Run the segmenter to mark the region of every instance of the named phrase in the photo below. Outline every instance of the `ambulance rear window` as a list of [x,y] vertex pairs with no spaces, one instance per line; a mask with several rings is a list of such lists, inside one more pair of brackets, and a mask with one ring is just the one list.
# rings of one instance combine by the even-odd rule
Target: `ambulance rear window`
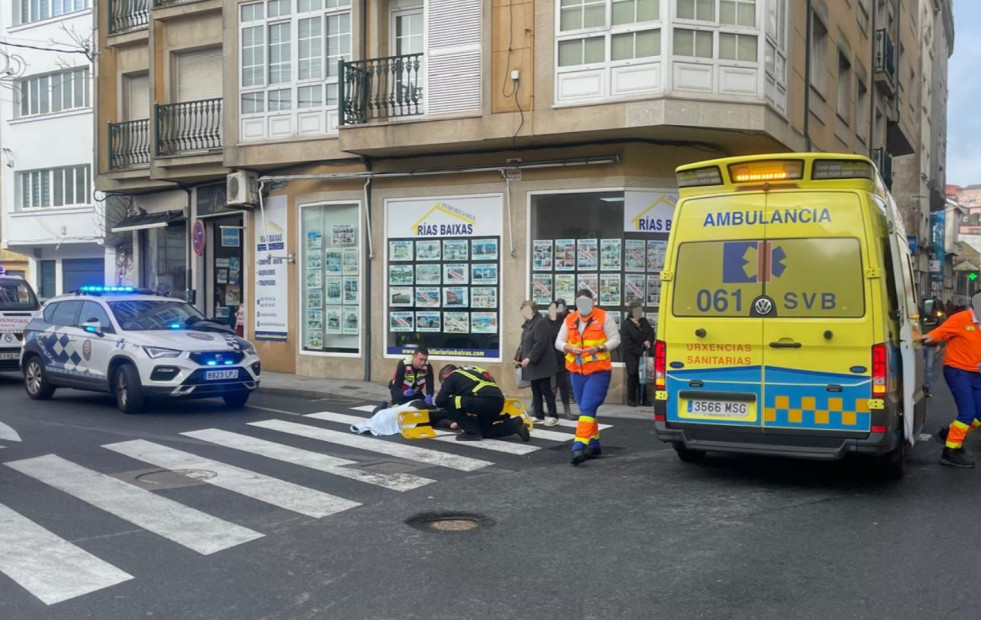
[[38,307],[38,302],[33,292],[30,287],[25,281],[12,279],[2,279],[0,282],[0,311],[25,311],[36,310]]
[[863,267],[860,242],[853,238],[782,239],[696,242],[682,244],[678,251],[673,302],[674,316],[751,317],[754,300],[764,295],[772,300],[774,308],[768,318],[858,318],[865,314]]

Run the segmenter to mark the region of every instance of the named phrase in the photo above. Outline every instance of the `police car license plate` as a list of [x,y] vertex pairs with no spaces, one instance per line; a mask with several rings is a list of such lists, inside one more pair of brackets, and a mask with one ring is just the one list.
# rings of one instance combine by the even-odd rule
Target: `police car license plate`
[[213,370],[205,372],[205,380],[210,381],[217,380],[234,379],[238,378],[238,372],[237,368],[232,370]]
[[721,417],[745,417],[749,412],[750,403],[745,401],[700,400],[687,400],[687,414],[706,415]]
[[18,359],[20,353],[16,352],[0,352],[0,360],[13,360]]

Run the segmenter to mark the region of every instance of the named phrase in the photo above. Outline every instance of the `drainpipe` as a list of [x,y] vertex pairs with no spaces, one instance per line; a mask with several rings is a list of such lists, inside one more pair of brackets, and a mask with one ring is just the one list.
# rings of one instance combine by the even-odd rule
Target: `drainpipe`
[[810,103],[811,77],[811,66],[812,62],[811,45],[813,27],[812,6],[812,0],[806,0],[805,66],[804,112],[803,129],[805,141],[805,150],[808,152],[812,151],[812,143],[809,131]]
[[875,123],[875,95],[876,91],[875,80],[876,32],[877,10],[877,1],[872,3],[871,44],[870,67],[871,77],[869,85],[869,127],[868,150],[868,155],[871,159],[874,153]]
[[[362,324],[364,328],[365,347],[364,362],[364,381],[370,382],[371,378],[372,314],[371,310],[372,294],[372,278],[371,280],[373,252],[371,238],[372,233],[371,224],[371,204],[372,176],[369,175],[364,184],[364,200],[366,232],[365,237],[367,241],[365,245],[366,259],[363,264],[367,267],[364,271],[365,275],[365,285],[363,289],[364,309],[362,313]],[[367,171],[371,171],[371,160],[363,156],[364,165]]]

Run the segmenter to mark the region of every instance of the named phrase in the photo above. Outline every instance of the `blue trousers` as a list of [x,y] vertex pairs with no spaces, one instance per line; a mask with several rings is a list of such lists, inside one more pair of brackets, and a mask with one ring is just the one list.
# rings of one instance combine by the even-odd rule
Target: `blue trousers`
[[575,397],[580,409],[580,414],[572,447],[573,454],[588,447],[598,451],[600,447],[600,436],[596,413],[599,407],[605,400],[612,375],[611,371],[603,371],[585,375],[572,372],[570,376]]
[[952,394],[958,410],[957,421],[969,425],[976,419],[981,420],[981,373],[966,371],[945,365],[944,370],[944,376]]

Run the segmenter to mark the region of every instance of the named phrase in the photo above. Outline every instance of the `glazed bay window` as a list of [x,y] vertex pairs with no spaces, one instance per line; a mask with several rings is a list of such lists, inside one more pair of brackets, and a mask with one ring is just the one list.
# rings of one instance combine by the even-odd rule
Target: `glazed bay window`
[[91,5],[91,0],[8,0],[14,4],[15,22],[18,25],[50,19],[88,9]]
[[19,105],[16,109],[17,117],[25,117],[56,113],[76,109],[82,109],[90,107],[90,67],[82,67],[49,74],[33,76],[17,80],[15,91],[19,96]]
[[662,90],[660,0],[559,0],[556,17],[558,26],[556,49],[556,102],[560,104],[611,97],[630,97]]
[[73,206],[91,206],[91,171],[88,165],[73,166],[18,172],[17,177],[18,205],[21,210],[28,209]]
[[240,136],[243,141],[261,140],[303,135],[337,133],[338,60],[351,60],[351,31],[350,0],[268,0],[239,5],[241,75],[240,79]]

